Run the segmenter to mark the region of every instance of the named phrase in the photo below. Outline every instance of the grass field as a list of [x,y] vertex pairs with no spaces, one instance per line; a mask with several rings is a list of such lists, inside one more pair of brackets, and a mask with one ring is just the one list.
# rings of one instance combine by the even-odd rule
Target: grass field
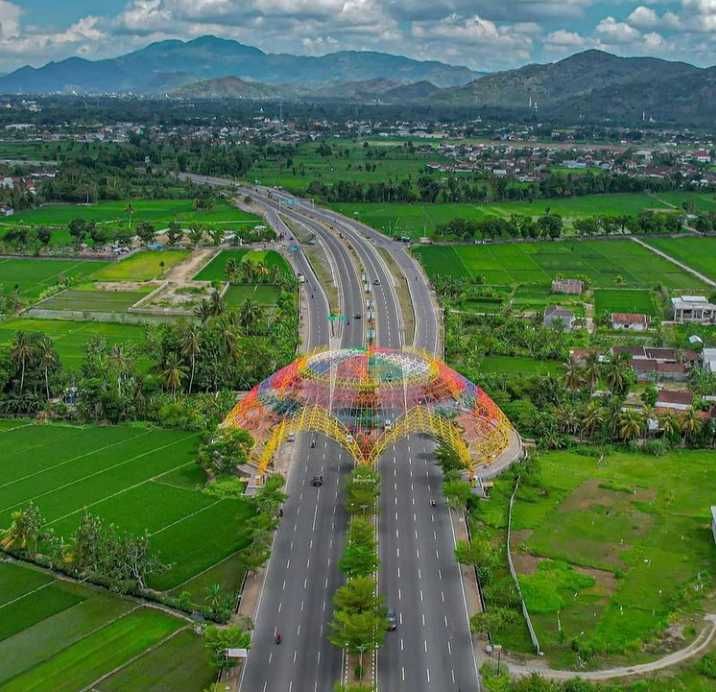
[[[186,623],[156,610],[138,606],[134,601],[116,596],[102,590],[55,578],[50,574],[19,564],[0,562],[0,690],[80,690],[119,667],[118,671],[104,682],[101,689],[161,689],[200,692],[214,679],[210,668],[200,639],[186,628]],[[149,648],[161,643],[166,638],[164,643],[142,655]],[[171,683],[162,687],[163,679]],[[129,662],[139,656],[135,663]]]
[[247,542],[246,522],[252,511],[243,500],[220,500],[182,483],[182,472],[194,467],[198,438],[195,434],[133,426],[79,428],[59,425],[31,426],[0,432],[3,455],[0,461],[0,527],[8,527],[12,511],[33,500],[58,535],[69,537],[76,527],[83,509],[88,509],[130,533],[150,532],[152,548],[171,568],[151,580],[151,586],[160,590],[172,589],[234,553]]
[[63,277],[79,281],[86,279],[95,272],[100,271],[108,265],[104,262],[84,260],[26,259],[0,259],[0,293],[8,294],[14,292],[16,287],[23,302],[32,302],[46,289],[58,283]]
[[[710,529],[710,509],[716,490],[716,477],[713,473],[716,452],[676,450],[660,457],[620,452],[610,453],[600,464],[599,455],[587,456],[572,452],[553,452],[540,457],[546,493],[525,489],[519,493],[513,516],[515,554],[522,587],[542,646],[552,664],[573,665],[576,659],[570,643],[574,637],[590,643],[597,651],[618,655],[663,631],[675,610],[698,613],[699,593],[708,594],[716,584],[716,554]],[[630,657],[655,658],[655,653],[632,654]]]
[[226,305],[230,307],[239,307],[245,300],[250,299],[260,305],[269,306],[276,305],[281,292],[278,287],[271,285],[238,285],[230,287],[225,295]]
[[242,262],[262,263],[269,267],[278,266],[287,277],[293,277],[293,272],[287,262],[278,252],[271,250],[264,251],[260,250],[233,249],[222,251],[197,274],[192,278],[199,281],[226,281],[225,269],[228,262],[233,259]]
[[165,275],[167,271],[187,258],[190,254],[188,250],[165,250],[161,251],[141,251],[116,263],[108,264],[93,274],[92,278],[98,281],[141,281],[158,279]]
[[414,252],[432,278],[441,275],[451,275],[459,278],[483,276],[487,284],[503,285],[526,284],[547,284],[559,275],[570,277],[586,277],[594,287],[616,287],[622,279],[624,286],[650,288],[660,283],[669,288],[688,289],[704,289],[703,283],[691,275],[633,242],[626,240],[604,241],[572,241],[489,245],[423,246],[415,248]]
[[712,210],[716,208],[716,201],[711,196],[701,193],[673,192],[657,195],[630,193],[580,196],[571,198],[541,199],[531,202],[428,204],[335,203],[331,207],[347,216],[355,218],[389,235],[404,235],[416,238],[432,233],[437,225],[443,224],[454,218],[479,219],[489,216],[508,218],[513,214],[540,216],[548,209],[567,220],[600,214],[607,215],[635,215],[648,208],[665,212],[681,208],[682,202],[693,201],[698,210]]
[[55,294],[35,305],[39,309],[63,311],[71,311],[113,313],[124,313],[133,305],[148,294],[149,290],[141,291],[107,291],[76,289],[68,289]]
[[595,312],[598,316],[604,313],[620,312],[629,313],[641,313],[660,318],[662,312],[658,306],[651,291],[638,289],[596,289],[594,293]]
[[58,320],[14,319],[0,323],[0,348],[7,346],[13,341],[17,332],[21,330],[30,333],[43,333],[51,338],[65,369],[78,370],[84,359],[87,343],[94,337],[102,337],[110,347],[120,343],[127,345],[140,347],[144,342],[145,328],[137,325],[123,325],[111,323],[85,322]]
[[706,238],[687,237],[689,238],[659,238],[649,239],[648,243],[652,246],[713,280],[716,280],[716,238],[710,237]]
[[142,222],[152,223],[158,231],[167,227],[171,221],[175,220],[184,227],[199,224],[208,228],[223,228],[227,230],[238,230],[252,227],[261,222],[260,218],[230,205],[223,200],[217,201],[211,210],[193,210],[193,199],[166,199],[164,200],[131,200],[131,213],[129,201],[104,201],[89,205],[49,204],[35,209],[19,212],[14,215],[11,222],[0,220],[0,237],[9,229],[21,224],[33,226],[46,226],[56,228],[50,244],[57,245],[70,245],[72,240],[67,229],[67,224],[74,219],[80,218],[97,223],[110,230],[132,227]]

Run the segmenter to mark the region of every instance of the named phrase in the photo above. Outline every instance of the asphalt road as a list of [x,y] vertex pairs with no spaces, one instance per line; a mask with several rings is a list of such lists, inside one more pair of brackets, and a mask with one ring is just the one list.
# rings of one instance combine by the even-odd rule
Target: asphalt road
[[[383,692],[443,690],[473,691],[480,688],[471,642],[461,576],[454,558],[454,536],[450,515],[443,501],[433,510],[429,499],[440,500],[440,471],[434,462],[434,444],[423,436],[412,436],[389,449],[379,462],[382,479],[379,524],[381,560],[379,587],[388,606],[395,609],[400,622],[397,631],[389,633],[378,657],[378,684]],[[346,518],[341,509],[340,479],[351,467],[333,442],[320,440],[315,450],[302,440],[289,479],[289,496],[272,554],[252,648],[240,689],[249,692],[264,690],[330,690],[340,676],[341,654],[324,639],[331,616],[331,598],[341,579],[336,565],[345,539]],[[416,318],[415,346],[436,354],[439,349],[439,326],[429,286],[422,272],[401,245],[355,221],[298,200],[290,206],[281,205],[280,213],[318,234],[331,257],[339,280],[343,311],[348,319],[339,344],[344,347],[363,345],[365,320],[355,320],[354,314],[366,315],[365,301],[370,298],[375,306],[378,345],[395,348],[403,346],[402,317],[390,274],[375,247],[386,246],[408,280]],[[249,192],[255,200],[262,201],[275,215],[279,212],[277,196],[289,197],[263,188]],[[371,289],[368,295],[355,271],[346,240],[364,264]],[[313,499],[310,477],[325,468],[326,483]],[[273,645],[273,631],[278,626],[284,638],[280,646]],[[311,308],[311,324],[321,320],[319,304]]]

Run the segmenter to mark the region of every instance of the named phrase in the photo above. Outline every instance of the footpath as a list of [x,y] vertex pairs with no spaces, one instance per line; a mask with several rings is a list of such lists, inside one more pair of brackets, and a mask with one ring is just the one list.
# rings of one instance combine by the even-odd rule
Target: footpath
[[698,272],[689,266],[681,262],[664,252],[653,247],[636,237],[631,237],[632,241],[640,245],[651,252],[663,258],[687,272],[700,280],[710,286],[716,287],[716,282],[704,275]]

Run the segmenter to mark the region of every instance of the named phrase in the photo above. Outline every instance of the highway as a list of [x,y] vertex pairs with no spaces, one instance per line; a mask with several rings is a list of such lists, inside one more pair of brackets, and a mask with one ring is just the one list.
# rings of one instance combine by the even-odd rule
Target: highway
[[[378,588],[399,619],[398,630],[389,633],[377,659],[378,689],[386,692],[448,690],[463,692],[479,690],[479,680],[471,640],[461,575],[454,558],[454,534],[450,513],[441,498],[440,471],[434,461],[434,442],[416,434],[396,444],[379,460],[382,482],[378,523],[381,564]],[[264,690],[331,690],[340,676],[340,653],[324,639],[331,616],[331,598],[341,579],[336,565],[345,539],[346,516],[342,513],[339,480],[351,467],[334,443],[321,439],[314,450],[301,444],[289,475],[288,490],[290,495],[272,553],[252,647],[240,688],[248,692]],[[281,192],[264,188],[241,189],[263,207],[270,224],[282,224],[280,215],[304,226],[320,237],[339,279],[342,310],[348,319],[339,342],[342,347],[364,345],[365,319],[355,320],[355,313],[366,314],[365,301],[370,298],[375,306],[377,345],[393,348],[405,346],[401,311],[392,276],[377,248],[386,248],[403,272],[410,288],[416,324],[414,346],[438,354],[440,350],[440,326],[428,281],[402,245],[361,224]],[[319,493],[306,482],[325,468],[327,481]],[[358,257],[370,283],[371,293],[366,296],[352,252]],[[321,299],[311,307],[311,326],[320,321],[325,306]],[[285,640],[280,646],[273,645],[273,631],[278,625]],[[430,498],[440,500],[433,510]]]

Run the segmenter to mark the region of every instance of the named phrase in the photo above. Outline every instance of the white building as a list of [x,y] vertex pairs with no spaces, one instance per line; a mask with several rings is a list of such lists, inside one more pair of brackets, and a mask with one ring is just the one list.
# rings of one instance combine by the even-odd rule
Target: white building
[[704,348],[702,351],[703,368],[707,371],[712,373],[716,373],[716,348]]
[[716,306],[708,301],[706,297],[693,295],[685,295],[671,298],[673,318],[677,323],[696,322],[703,324],[711,324],[716,322]]

